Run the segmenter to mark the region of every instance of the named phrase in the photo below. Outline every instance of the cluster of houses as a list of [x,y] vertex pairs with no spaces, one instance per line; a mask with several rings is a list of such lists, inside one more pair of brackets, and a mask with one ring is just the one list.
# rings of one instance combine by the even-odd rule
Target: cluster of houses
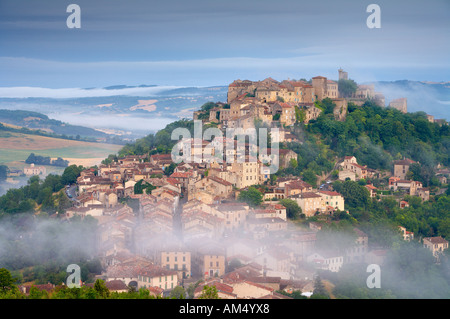
[[[228,87],[227,103],[217,103],[215,107],[207,111],[203,110],[194,112],[194,119],[201,119],[205,122],[216,123],[219,128],[231,128],[240,127],[244,129],[253,127],[255,117],[270,127],[283,127],[290,126],[299,120],[305,123],[317,118],[323,110],[317,106],[315,102],[328,98],[335,104],[333,112],[335,119],[340,121],[345,120],[349,101],[360,106],[369,99],[381,106],[385,107],[385,98],[382,93],[376,92],[373,84],[363,85],[358,85],[355,93],[345,97],[340,94],[337,82],[322,76],[315,76],[310,81],[302,80],[284,80],[280,82],[269,77],[261,81],[235,80]],[[402,98],[391,102],[389,106],[399,109],[406,112],[406,99]],[[348,74],[340,68],[339,73],[339,79],[348,80]]]
[[[178,285],[186,286],[204,279],[193,295],[200,296],[203,285],[215,285],[221,298],[288,298],[276,292],[300,290],[307,294],[311,292],[315,272],[319,269],[338,272],[345,263],[362,262],[382,264],[386,251],[369,249],[367,235],[357,228],[353,245],[342,250],[324,249],[316,246],[316,234],[321,228],[320,224],[311,222],[308,228],[302,228],[287,219],[287,208],[278,201],[287,198],[297,203],[305,217],[326,216],[345,211],[344,197],[328,187],[315,187],[294,176],[272,179],[268,166],[273,159],[271,149],[258,158],[251,155],[254,145],[247,143],[241,144],[223,137],[216,137],[211,141],[184,138],[178,142],[192,147],[191,160],[180,163],[173,168],[172,154],[136,155],[119,158],[115,161],[82,171],[77,180],[78,195],[74,200],[74,206],[66,211],[67,218],[74,215],[91,216],[98,220],[97,246],[106,273],[101,275],[108,285],[118,291],[132,287],[149,289],[152,294],[162,296]],[[297,120],[297,114],[301,107],[308,121],[318,116],[321,110],[314,105],[315,100],[328,97],[336,104],[335,119],[345,119],[347,101],[339,97],[337,83],[322,77],[314,77],[310,83],[302,81],[288,81],[278,82],[269,78],[259,82],[235,81],[229,86],[228,103],[216,103],[216,107],[210,110],[206,121],[217,123],[220,129],[240,127],[245,129],[255,126],[255,117],[272,126],[282,127],[279,142],[292,141],[297,139],[287,128]],[[405,180],[411,160],[395,161],[393,174],[388,186],[428,200],[430,192],[418,182]],[[339,180],[360,180],[373,176],[379,172],[357,163],[355,156],[346,156],[339,165]],[[264,202],[256,208],[237,200],[239,194],[252,186],[259,188]],[[278,152],[280,168],[288,167],[298,156],[293,150],[281,148]],[[360,98],[377,97],[371,88],[359,87]],[[227,151],[218,154],[212,145],[235,145],[232,149],[221,147]],[[415,235],[401,228],[405,240],[411,240]],[[373,198],[377,195],[377,189],[370,184],[366,186]],[[244,153],[246,161],[228,161],[224,159],[236,158]],[[204,111],[194,113],[194,118],[204,118]],[[197,157],[210,159],[197,161]],[[441,239],[429,239],[432,244],[437,240]],[[340,77],[346,74],[340,69]]]
[[[76,206],[67,210],[68,217],[78,214],[84,216],[90,215],[98,220],[98,249],[105,271],[102,276],[111,290],[124,291],[131,287],[147,289],[156,296],[166,295],[175,287],[180,285],[187,287],[200,279],[204,280],[195,291],[194,296],[199,297],[203,285],[215,285],[221,298],[288,298],[276,292],[280,290],[288,292],[300,290],[307,295],[313,288],[314,273],[319,269],[337,272],[345,263],[362,262],[382,264],[386,250],[369,250],[367,235],[356,228],[355,244],[344,250],[330,250],[316,247],[316,234],[321,228],[320,224],[311,222],[308,229],[301,229],[288,221],[286,208],[277,201],[288,197],[297,202],[306,217],[344,211],[344,198],[335,191],[318,189],[295,177],[279,178],[264,191],[264,203],[256,208],[236,200],[236,195],[243,189],[229,179],[222,169],[203,164],[179,164],[168,177],[164,172],[171,162],[166,155],[152,155],[147,162],[143,156],[128,156],[108,165],[100,165],[97,170],[85,169],[78,179],[79,195],[75,200]],[[437,253],[449,246],[444,238],[426,238],[434,245],[426,244]],[[137,192],[136,184],[145,182],[154,187]],[[354,158],[346,158],[342,165],[350,169],[354,162]],[[412,240],[415,235],[402,228],[405,240]],[[238,173],[247,177],[245,169]]]
[[337,82],[329,80],[321,76],[312,78],[311,83],[301,81],[285,80],[281,82],[268,78],[261,81],[237,80],[229,85],[228,90],[227,103],[217,103],[213,109],[208,110],[209,116],[205,117],[205,111],[194,112],[194,119],[202,119],[207,122],[217,123],[219,128],[234,128],[238,127],[246,129],[254,126],[254,120],[259,119],[270,127],[292,126],[298,119],[298,112],[302,112],[303,116],[302,120],[306,123],[319,116],[322,110],[315,105],[316,100],[321,100],[327,97],[331,99],[335,105],[334,115],[337,120],[344,120],[347,112],[347,100],[339,97]]

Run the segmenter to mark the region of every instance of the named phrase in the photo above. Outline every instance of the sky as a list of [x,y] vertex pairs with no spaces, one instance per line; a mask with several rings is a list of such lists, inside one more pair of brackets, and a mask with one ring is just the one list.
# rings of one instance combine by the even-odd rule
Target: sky
[[[0,87],[90,88],[124,84],[129,85],[206,86],[227,85],[236,79],[261,80],[270,76],[276,80],[310,78],[319,74],[336,80],[339,67],[349,72],[349,77],[358,82],[407,80],[430,81],[449,81],[450,67],[450,0],[430,0],[426,1],[404,0],[389,1],[379,0],[279,0],[275,1],[259,0],[163,0],[0,0]],[[70,14],[65,10],[73,2],[81,7],[81,28],[68,28],[66,22]],[[367,6],[373,3],[378,4],[381,10],[381,28],[368,28],[366,21],[371,13],[366,12]]]

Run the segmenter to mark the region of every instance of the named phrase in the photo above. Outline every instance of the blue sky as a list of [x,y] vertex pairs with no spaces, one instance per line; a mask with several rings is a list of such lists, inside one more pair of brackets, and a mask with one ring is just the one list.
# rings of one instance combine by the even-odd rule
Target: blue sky
[[[0,0],[0,86],[26,86],[55,88],[74,87],[101,87],[118,84],[137,85],[142,84],[203,86],[226,85],[238,78],[242,79],[259,80],[269,76],[279,80],[290,78],[309,78],[319,75],[337,78],[337,68],[342,67],[358,82],[381,80],[400,80],[449,81],[450,67],[450,0],[415,1],[347,0],[322,0],[308,1],[300,0],[276,1],[256,0],[224,1],[182,0],[151,1],[139,0],[32,0]],[[66,27],[67,5],[75,3],[81,7],[81,29],[70,29]],[[370,29],[365,25],[368,14],[365,9],[372,2],[381,7],[381,29]]]

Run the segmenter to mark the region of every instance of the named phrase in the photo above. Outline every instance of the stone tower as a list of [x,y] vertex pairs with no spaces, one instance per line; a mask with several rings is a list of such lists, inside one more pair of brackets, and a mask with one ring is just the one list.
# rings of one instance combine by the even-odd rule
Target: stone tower
[[348,80],[348,72],[346,72],[342,69],[341,68],[338,70],[339,74],[339,80],[344,79],[344,80]]

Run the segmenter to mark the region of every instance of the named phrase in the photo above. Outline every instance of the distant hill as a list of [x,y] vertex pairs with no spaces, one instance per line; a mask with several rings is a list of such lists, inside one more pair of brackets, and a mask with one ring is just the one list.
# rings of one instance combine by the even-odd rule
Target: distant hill
[[75,125],[68,124],[57,120],[51,119],[46,115],[38,112],[22,110],[12,110],[0,109],[0,122],[26,128],[39,130],[60,135],[73,136],[79,136],[84,138],[88,137],[93,138],[105,138],[109,135],[91,128]]
[[[141,137],[163,128],[167,124],[175,120],[186,118],[192,118],[193,112],[206,102],[213,101],[226,101],[227,95],[227,86],[204,87],[182,87],[146,85],[133,86],[121,85],[116,85],[103,88],[67,89],[60,90],[54,89],[25,88],[20,90],[20,97],[0,97],[0,109],[25,110],[44,113],[48,116],[73,125],[78,125],[106,131],[113,131],[125,138],[133,139],[137,137]],[[152,100],[152,104],[145,108],[139,106]]]

